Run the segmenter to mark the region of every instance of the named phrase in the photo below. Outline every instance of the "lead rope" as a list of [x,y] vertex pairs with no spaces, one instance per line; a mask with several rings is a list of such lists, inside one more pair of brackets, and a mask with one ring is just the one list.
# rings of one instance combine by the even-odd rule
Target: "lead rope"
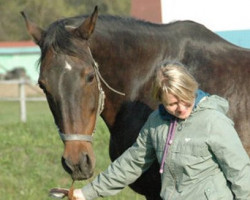
[[[125,96],[125,93],[120,92],[111,87],[104,79],[100,73],[98,64],[94,59],[89,47],[88,48],[89,52],[94,62],[94,67],[96,74],[98,78],[98,80],[100,83],[100,80],[111,90],[116,93],[120,95]],[[101,84],[99,83],[98,84],[100,85],[100,89],[101,88]]]
[[164,151],[160,167],[159,173],[162,174],[163,172],[165,162],[168,152],[169,147],[172,143],[174,138],[175,130],[177,123],[176,117],[175,119],[171,120],[169,129],[166,141],[164,148]]
[[94,64],[96,71],[96,73],[101,81],[112,91],[120,95],[125,96],[125,93],[120,92],[111,87],[103,78],[99,71],[99,69],[98,65],[94,60]]
[[98,117],[102,112],[104,108],[105,94],[101,86],[101,84],[98,73],[97,74],[98,68],[98,66],[96,62],[94,62],[94,68],[96,76],[98,89],[99,91],[98,105],[96,117],[94,129],[92,135],[95,133],[97,125]]

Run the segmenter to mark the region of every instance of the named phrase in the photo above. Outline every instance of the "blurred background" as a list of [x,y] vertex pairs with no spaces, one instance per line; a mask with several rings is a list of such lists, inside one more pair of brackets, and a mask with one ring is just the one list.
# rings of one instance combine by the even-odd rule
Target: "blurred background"
[[[99,14],[109,14],[127,17],[133,17],[155,23],[167,23],[177,20],[193,20],[202,24],[233,44],[246,48],[250,48],[250,17],[248,13],[250,1],[246,0],[231,1],[223,0],[138,0],[35,0],[0,0],[0,194],[0,199],[11,200],[25,200],[29,199],[40,200],[49,199],[48,194],[49,189],[53,187],[62,187],[69,188],[71,184],[71,179],[61,166],[61,157],[63,149],[63,144],[60,140],[44,95],[37,85],[37,80],[39,71],[38,60],[40,56],[40,49],[31,39],[26,30],[24,20],[19,13],[24,10],[31,20],[44,29],[51,23],[60,18],[92,13],[96,4],[99,9]],[[95,137],[94,146],[97,159],[97,165],[95,175],[106,168],[110,162],[108,154],[109,133],[105,124],[100,117]],[[141,200],[145,198],[127,188],[116,196],[104,199],[121,200],[130,199]],[[88,181],[83,181],[75,184],[76,188],[85,185]]]

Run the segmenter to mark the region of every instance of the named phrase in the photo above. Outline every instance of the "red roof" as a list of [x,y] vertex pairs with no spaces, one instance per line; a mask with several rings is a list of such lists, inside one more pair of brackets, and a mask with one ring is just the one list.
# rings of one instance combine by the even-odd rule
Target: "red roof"
[[32,41],[1,41],[0,43],[0,47],[29,47],[36,46],[36,44]]

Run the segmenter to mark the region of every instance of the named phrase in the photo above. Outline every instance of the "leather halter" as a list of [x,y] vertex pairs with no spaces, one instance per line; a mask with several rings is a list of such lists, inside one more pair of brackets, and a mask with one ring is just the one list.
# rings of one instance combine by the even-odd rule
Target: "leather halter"
[[59,132],[60,137],[62,141],[83,141],[92,142],[93,138],[92,135],[88,135],[74,134],[64,134]]
[[101,81],[110,89],[114,92],[119,94],[121,95],[125,95],[125,93],[122,93],[114,89],[108,85],[108,84],[103,78],[100,73],[98,65],[95,61],[89,48],[88,49],[90,54],[94,62],[93,68],[94,68],[98,87],[99,95],[97,112],[98,114],[96,115],[95,126],[93,131],[91,135],[87,135],[68,133],[65,134],[65,133],[60,132],[60,130],[58,131],[61,139],[63,141],[83,141],[92,142],[93,140],[93,136],[96,130],[97,121],[98,117],[102,112],[104,108],[105,93],[104,92],[101,86]]

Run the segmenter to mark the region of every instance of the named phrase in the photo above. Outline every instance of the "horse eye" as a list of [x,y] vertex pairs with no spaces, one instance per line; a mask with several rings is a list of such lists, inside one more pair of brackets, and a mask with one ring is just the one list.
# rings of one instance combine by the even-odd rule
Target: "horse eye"
[[92,73],[88,75],[87,74],[86,81],[87,82],[89,83],[93,81],[95,75],[93,74],[95,73]]
[[40,83],[42,82],[39,82],[37,83],[41,90],[42,89],[43,91],[44,87],[43,84]]
[[44,84],[39,81],[38,83],[39,87],[43,90],[44,93],[46,93],[46,89],[44,85],[42,85]]

